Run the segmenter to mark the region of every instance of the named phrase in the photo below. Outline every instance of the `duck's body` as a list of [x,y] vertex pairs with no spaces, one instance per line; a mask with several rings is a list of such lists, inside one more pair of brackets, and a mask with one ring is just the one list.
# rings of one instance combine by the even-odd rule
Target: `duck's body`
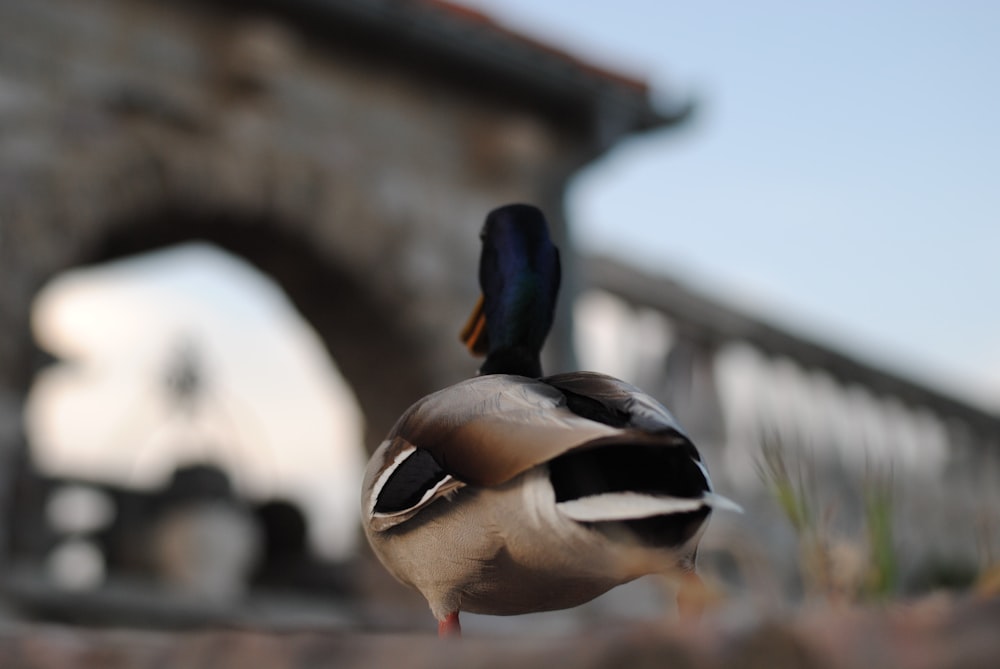
[[485,297],[463,335],[471,349],[490,352],[481,375],[427,396],[406,411],[368,463],[362,498],[365,532],[377,556],[395,577],[419,590],[427,600],[443,634],[458,630],[458,611],[504,615],[568,608],[590,600],[616,586],[648,573],[694,573],[697,544],[713,506],[732,504],[712,492],[710,480],[694,446],[664,406],[632,385],[606,375],[581,372],[542,377],[537,355],[550,325],[558,282],[558,257],[539,211],[517,204],[493,212],[487,220],[480,276]]
[[[537,380],[519,376],[489,375],[467,380],[426,397],[408,410],[373,457],[365,481],[366,533],[376,553],[396,578],[420,590],[439,620],[456,611],[506,615],[573,607],[646,573],[693,568],[695,546],[710,506],[716,501],[696,453],[669,416],[651,397],[609,376],[579,372]],[[673,464],[687,482],[681,498],[664,490],[626,491],[610,465],[617,458],[626,465]],[[626,415],[627,427],[613,427],[572,412],[565,389],[588,387],[619,399],[609,407]],[[629,529],[629,522],[661,523],[659,535]],[[648,411],[644,414],[625,413],[627,401]],[[660,487],[678,476],[662,476]],[[627,492],[646,497],[629,500]],[[638,470],[636,479],[651,478]]]

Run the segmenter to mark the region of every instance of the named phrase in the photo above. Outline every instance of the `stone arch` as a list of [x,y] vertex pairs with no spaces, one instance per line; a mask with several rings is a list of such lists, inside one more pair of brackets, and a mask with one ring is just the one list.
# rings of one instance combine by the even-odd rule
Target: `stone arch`
[[111,227],[83,264],[106,261],[194,239],[210,242],[247,260],[279,284],[299,311],[319,334],[327,350],[356,394],[366,419],[366,444],[371,451],[410,402],[433,389],[432,374],[421,365],[422,357],[412,338],[388,310],[373,300],[366,287],[353,276],[326,260],[304,240],[274,220],[258,219],[226,212],[188,211],[181,208],[163,208],[143,216],[138,220]]
[[412,340],[391,315],[372,300],[365,287],[341,269],[326,261],[302,239],[273,220],[259,219],[223,211],[195,211],[166,206],[129,221],[110,225],[76,265],[85,265],[107,261],[191,240],[207,241],[247,260],[278,283],[296,307],[319,334],[327,350],[356,394],[366,418],[366,444],[370,449],[379,441],[404,408],[415,399],[432,389],[430,374],[420,366],[421,357]]
[[440,384],[433,353],[397,314],[405,312],[406,291],[400,290],[397,299],[386,298],[394,292],[367,280],[377,272],[350,243],[352,227],[362,227],[367,220],[352,204],[359,195],[348,193],[333,206],[328,200],[334,177],[308,158],[288,155],[263,143],[255,147],[240,146],[214,135],[197,138],[199,133],[140,121],[130,140],[66,152],[67,159],[47,173],[35,173],[18,196],[9,201],[4,241],[17,252],[3,254],[5,282],[0,288],[0,310],[14,341],[0,356],[0,378],[6,378],[9,392],[24,397],[38,368],[48,360],[35,345],[30,330],[30,308],[35,295],[50,278],[64,270],[195,239],[211,242],[244,258],[276,280],[319,335],[356,394],[367,421],[366,446],[373,448],[408,404]]

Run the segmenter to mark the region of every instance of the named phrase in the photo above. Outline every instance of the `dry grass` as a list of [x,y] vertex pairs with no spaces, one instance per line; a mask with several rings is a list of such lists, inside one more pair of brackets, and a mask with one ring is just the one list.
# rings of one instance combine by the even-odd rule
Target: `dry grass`
[[840,605],[888,599],[896,592],[898,584],[898,562],[893,533],[893,478],[891,472],[871,467],[861,486],[864,512],[863,532],[855,537],[834,532],[832,520],[837,511],[836,503],[821,499],[817,479],[817,465],[805,450],[792,454],[779,437],[769,435],[761,440],[761,451],[757,463],[758,473],[797,535],[798,541],[800,574],[807,597],[821,599],[833,605]]

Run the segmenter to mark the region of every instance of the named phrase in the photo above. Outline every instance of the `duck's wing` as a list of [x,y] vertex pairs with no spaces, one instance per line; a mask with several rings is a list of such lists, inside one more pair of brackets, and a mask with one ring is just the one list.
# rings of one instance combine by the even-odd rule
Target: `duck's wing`
[[620,522],[649,545],[678,546],[693,537],[713,507],[740,511],[739,505],[713,492],[710,478],[697,450],[670,412],[651,396],[634,386],[614,377],[592,372],[574,372],[546,377],[541,380],[556,389],[566,398],[567,407],[582,417],[621,429],[615,437],[598,439],[559,455],[548,464],[559,510],[573,520],[601,525]]
[[572,372],[545,377],[540,381],[556,389],[565,397],[568,408],[582,417],[615,427],[635,429],[649,434],[676,435],[685,441],[691,442],[672,414],[656,399],[635,386],[612,376],[594,372]]
[[408,519],[428,504],[466,484],[489,487],[499,485],[584,443],[618,434],[619,428],[580,415],[568,407],[566,397],[559,389],[541,381],[511,375],[487,375],[468,380],[427,396],[412,406],[400,419],[374,457],[365,484],[365,508],[374,529],[385,529]]

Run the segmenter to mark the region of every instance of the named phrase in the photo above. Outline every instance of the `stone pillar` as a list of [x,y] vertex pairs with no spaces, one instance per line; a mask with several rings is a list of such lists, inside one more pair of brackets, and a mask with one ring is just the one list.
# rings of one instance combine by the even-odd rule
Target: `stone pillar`
[[716,347],[708,341],[696,337],[689,333],[680,332],[675,343],[666,356],[661,398],[691,437],[698,445],[707,444],[721,446],[724,442],[726,433],[722,406],[716,383],[714,365]]
[[23,399],[20,393],[4,386],[0,386],[0,570],[8,559],[10,527],[15,480],[18,471],[17,462],[26,447],[23,422]]

